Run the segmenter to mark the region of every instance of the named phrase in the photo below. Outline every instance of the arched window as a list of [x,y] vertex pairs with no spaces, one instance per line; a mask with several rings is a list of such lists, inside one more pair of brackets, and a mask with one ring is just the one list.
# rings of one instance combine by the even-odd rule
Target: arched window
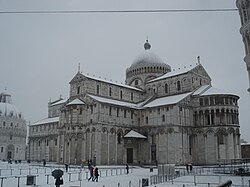
[[99,85],[97,85],[96,88],[96,93],[99,94]]
[[180,91],[181,89],[181,85],[180,81],[177,81],[177,91]]
[[117,135],[117,140],[118,144],[121,144],[121,135],[120,131]]
[[165,84],[165,93],[168,93],[168,84]]
[[162,122],[165,122],[165,115],[162,115]]
[[110,86],[109,91],[109,96],[113,95],[112,94],[112,88]]

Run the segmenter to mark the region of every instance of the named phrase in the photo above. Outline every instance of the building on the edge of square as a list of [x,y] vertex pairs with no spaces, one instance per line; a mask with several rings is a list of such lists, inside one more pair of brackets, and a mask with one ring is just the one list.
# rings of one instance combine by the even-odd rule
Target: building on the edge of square
[[0,159],[3,160],[25,160],[26,146],[27,131],[26,122],[23,117],[21,113],[16,106],[12,103],[12,99],[10,94],[5,91],[5,92],[0,93]]
[[[245,49],[245,55],[244,60],[246,64],[246,67],[248,72],[249,82],[249,86],[250,84],[250,1],[248,0],[237,0],[236,3],[236,5],[239,11],[240,18],[241,24],[240,33],[242,36],[243,41]],[[250,86],[248,89],[248,90],[250,94]]]
[[136,58],[130,67],[126,71],[126,85],[121,84],[92,76],[84,75],[79,70],[70,82],[70,88],[69,99],[49,103],[49,113],[48,118],[31,125],[29,141],[30,145],[30,159],[35,160],[44,159],[57,162],[77,164],[84,160],[92,159],[97,164],[148,164],[163,163],[184,164],[190,162],[194,164],[214,164],[221,159],[241,158],[240,143],[240,129],[238,117],[239,113],[238,101],[239,97],[232,93],[224,92],[212,86],[210,77],[198,59],[198,63],[174,70],[151,50],[151,45],[146,41],[143,53]]

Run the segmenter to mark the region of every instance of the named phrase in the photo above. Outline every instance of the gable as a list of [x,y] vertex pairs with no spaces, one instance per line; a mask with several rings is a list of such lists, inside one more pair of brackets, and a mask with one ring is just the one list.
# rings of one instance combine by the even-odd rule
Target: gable
[[194,74],[210,80],[211,80],[211,79],[204,67],[200,64],[194,68],[193,69],[189,71],[189,73],[193,73]]
[[71,84],[77,82],[79,82],[85,79],[86,77],[82,74],[79,72],[78,72],[69,83]]

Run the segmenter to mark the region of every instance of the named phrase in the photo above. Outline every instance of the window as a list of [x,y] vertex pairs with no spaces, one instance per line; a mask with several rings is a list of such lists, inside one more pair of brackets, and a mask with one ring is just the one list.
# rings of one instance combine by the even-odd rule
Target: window
[[96,93],[99,94],[99,85],[97,85],[96,88]]
[[6,124],[5,120],[3,123],[3,126],[7,125]]
[[3,152],[3,147],[1,147],[1,152]]
[[40,140],[38,143],[38,146],[40,146]]
[[133,119],[133,111],[131,111],[131,119]]
[[138,80],[135,80],[135,85],[138,85]]
[[133,91],[131,94],[131,101],[133,101]]
[[223,134],[219,134],[217,137],[218,144],[224,144],[224,139]]
[[168,93],[168,84],[165,84],[165,93]]
[[203,98],[201,98],[199,99],[200,105],[201,106],[203,106]]
[[120,99],[122,99],[122,97],[123,93],[121,89],[120,94]]
[[78,86],[77,89],[77,94],[80,94],[80,86]]
[[16,153],[18,153],[18,146],[16,149]]
[[90,106],[91,114],[93,114],[93,105]]
[[121,133],[119,132],[117,136],[117,140],[118,144],[121,144]]
[[117,108],[117,117],[119,117],[119,108]]
[[113,115],[112,114],[112,107],[110,105],[109,110],[109,116]]
[[110,86],[109,91],[109,96],[112,96],[112,88]]
[[146,124],[148,124],[148,117],[146,117],[145,120]]
[[57,146],[57,139],[54,140],[55,146]]
[[177,91],[180,91],[181,89],[181,85],[180,81],[177,81]]
[[50,141],[46,140],[46,145],[49,146],[49,142]]
[[162,122],[165,122],[165,115],[162,115]]
[[13,135],[10,135],[10,140],[14,139],[13,138]]
[[126,118],[126,115],[127,111],[128,110],[124,109],[124,118]]

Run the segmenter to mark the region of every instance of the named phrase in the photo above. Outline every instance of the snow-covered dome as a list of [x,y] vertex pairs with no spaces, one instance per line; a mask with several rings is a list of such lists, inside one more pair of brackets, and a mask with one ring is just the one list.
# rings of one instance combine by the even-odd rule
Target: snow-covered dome
[[21,114],[17,107],[12,103],[11,95],[5,92],[4,92],[0,94],[0,116],[6,116],[11,117],[22,118]]
[[171,67],[167,64],[157,55],[151,50],[151,46],[147,39],[144,45],[145,51],[136,58],[135,59],[132,64],[126,71],[126,84],[142,88],[145,82],[160,76],[166,73],[171,71]]
[[151,46],[147,39],[146,42],[144,45],[145,50],[137,57],[136,58],[133,62],[130,68],[138,68],[148,66],[150,67],[155,66],[161,66],[166,67],[166,66],[170,67],[168,65],[164,63],[164,61],[156,54],[151,50]]

